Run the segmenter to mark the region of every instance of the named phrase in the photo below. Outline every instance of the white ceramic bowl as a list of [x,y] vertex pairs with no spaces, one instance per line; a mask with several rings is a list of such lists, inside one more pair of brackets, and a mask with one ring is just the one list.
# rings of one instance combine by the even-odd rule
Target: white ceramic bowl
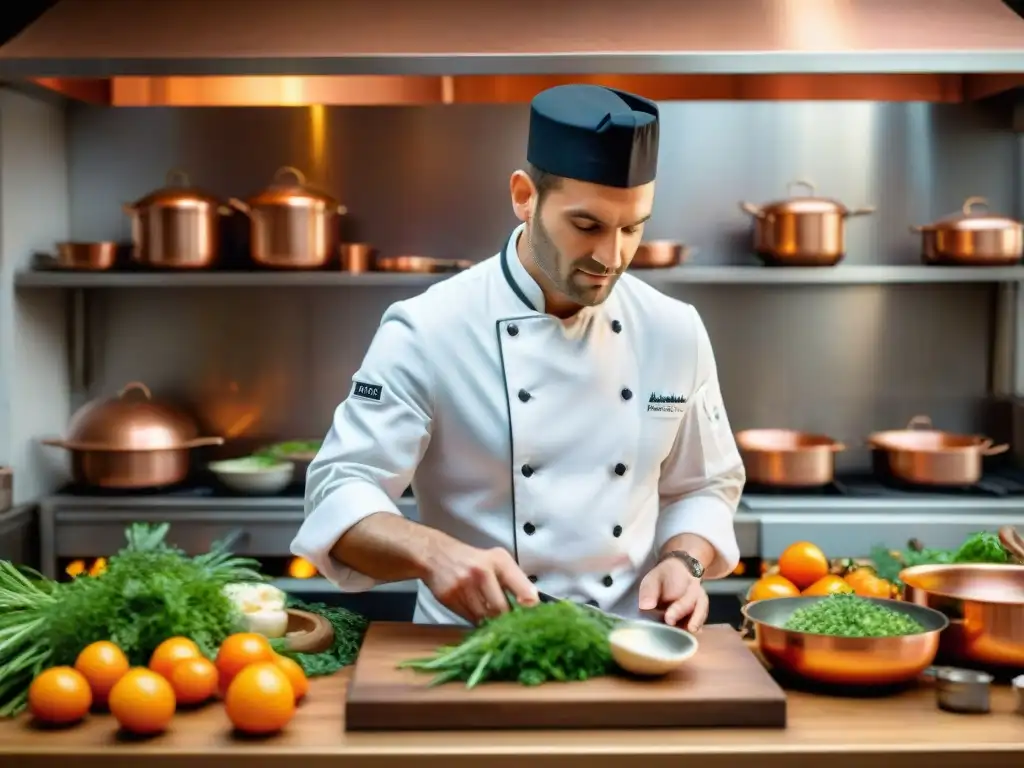
[[625,671],[644,676],[657,676],[666,674],[682,665],[698,651],[699,643],[694,635],[679,628],[647,621],[625,622],[612,630],[609,636],[609,642],[614,660]]
[[223,485],[236,492],[249,495],[274,495],[280,493],[292,483],[294,470],[293,462],[283,461],[268,465],[249,458],[242,458],[213,462],[207,466]]

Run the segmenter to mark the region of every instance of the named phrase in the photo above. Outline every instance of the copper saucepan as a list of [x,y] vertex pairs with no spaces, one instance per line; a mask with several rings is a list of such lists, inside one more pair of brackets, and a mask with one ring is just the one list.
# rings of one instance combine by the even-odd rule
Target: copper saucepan
[[679,242],[667,240],[643,241],[638,247],[633,259],[630,264],[630,268],[645,269],[657,269],[670,268],[682,265],[695,251]]
[[133,489],[161,487],[179,483],[188,477],[192,448],[224,444],[222,437],[199,437],[197,424],[185,413],[167,404],[154,400],[148,388],[143,383],[133,382],[126,385],[115,398],[91,401],[78,410],[70,419],[66,440],[44,439],[43,444],[67,449],[71,454],[73,478],[78,484],[111,489]]
[[[951,619],[950,627],[940,637],[940,653],[944,661],[969,666],[974,665],[1024,669],[1024,565],[976,564],[954,564],[950,565],[923,565],[904,569],[898,577],[904,585],[904,600],[941,611]],[[1024,562],[1024,543],[1012,527],[1000,529],[1000,540],[1019,563]]]
[[374,268],[379,271],[423,274],[434,273],[455,272],[463,270],[472,266],[474,262],[462,259],[442,259],[420,256],[407,255],[401,256],[376,257]]
[[98,242],[60,242],[56,244],[56,266],[61,269],[88,271],[104,271],[115,267],[118,249],[118,243],[110,241]]
[[1024,224],[1014,219],[989,213],[985,210],[989,203],[984,197],[968,197],[963,205],[961,213],[924,226],[913,226],[910,231],[921,234],[922,260],[927,264],[955,264],[979,266],[1002,266],[1017,264],[1024,254]]
[[735,437],[746,470],[748,482],[785,487],[812,487],[825,485],[833,481],[834,475],[835,454],[846,449],[844,445],[827,436],[785,429],[754,429],[738,432]]
[[867,442],[881,460],[879,468],[901,481],[922,485],[941,486],[963,486],[978,483],[983,473],[983,458],[1001,454],[1010,449],[1006,444],[994,445],[992,440],[982,436],[959,434],[935,430],[928,416],[920,415],[912,418],[905,429],[879,432],[869,435]]

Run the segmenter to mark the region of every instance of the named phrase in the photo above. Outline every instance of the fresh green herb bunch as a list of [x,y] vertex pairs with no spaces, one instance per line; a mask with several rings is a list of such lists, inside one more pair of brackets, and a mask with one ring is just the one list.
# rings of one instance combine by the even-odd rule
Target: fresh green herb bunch
[[912,617],[852,594],[833,594],[793,613],[782,627],[787,630],[839,637],[851,637],[874,638],[900,636],[921,633],[925,628]]
[[871,551],[871,558],[875,565],[877,574],[895,584],[899,584],[898,575],[905,568],[928,564],[975,563],[1007,564],[1011,561],[1011,556],[1000,542],[998,534],[988,531],[981,531],[970,534],[956,550],[946,550],[923,547],[915,542],[909,542],[906,550],[895,555],[884,547],[878,546]]
[[359,651],[368,626],[368,619],[345,608],[318,603],[306,603],[290,596],[287,601],[287,606],[323,616],[330,622],[334,630],[334,639],[331,648],[321,653],[311,654],[289,651],[286,638],[277,638],[270,641],[277,652],[290,657],[298,663],[309,677],[329,675],[353,663]]
[[608,674],[614,665],[608,641],[612,622],[599,614],[567,601],[558,601],[525,608],[513,604],[512,610],[486,622],[468,634],[460,645],[439,648],[432,657],[403,662],[400,667],[435,673],[431,686],[452,681],[465,681],[467,689],[487,681],[513,681],[525,685],[538,685],[548,681],[581,681]]
[[50,647],[40,639],[46,630],[47,615],[57,600],[58,584],[27,568],[19,568],[6,561],[0,561],[0,718],[12,717],[24,709],[27,702],[27,690],[33,678],[50,665]]

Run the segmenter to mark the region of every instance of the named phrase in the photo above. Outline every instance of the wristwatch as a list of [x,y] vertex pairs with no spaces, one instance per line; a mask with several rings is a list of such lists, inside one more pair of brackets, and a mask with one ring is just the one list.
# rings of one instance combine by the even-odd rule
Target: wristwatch
[[687,568],[693,577],[699,580],[702,580],[705,571],[704,566],[694,557],[685,551],[679,550],[674,550],[664,554],[661,558],[659,562],[663,562],[668,559],[679,559]]

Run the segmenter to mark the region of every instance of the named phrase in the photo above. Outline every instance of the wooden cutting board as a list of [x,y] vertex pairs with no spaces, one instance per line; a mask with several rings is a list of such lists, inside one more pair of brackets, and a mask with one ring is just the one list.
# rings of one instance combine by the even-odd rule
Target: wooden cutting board
[[733,629],[726,625],[709,625],[699,634],[700,650],[681,668],[662,678],[644,679],[613,676],[573,683],[548,683],[534,688],[513,683],[487,683],[469,691],[459,682],[428,688],[431,675],[395,667],[403,660],[428,656],[439,646],[458,643],[464,629],[388,622],[371,624],[359,655],[347,694],[346,719],[347,730],[445,730],[543,728],[573,729],[672,727],[786,727],[786,695]]

